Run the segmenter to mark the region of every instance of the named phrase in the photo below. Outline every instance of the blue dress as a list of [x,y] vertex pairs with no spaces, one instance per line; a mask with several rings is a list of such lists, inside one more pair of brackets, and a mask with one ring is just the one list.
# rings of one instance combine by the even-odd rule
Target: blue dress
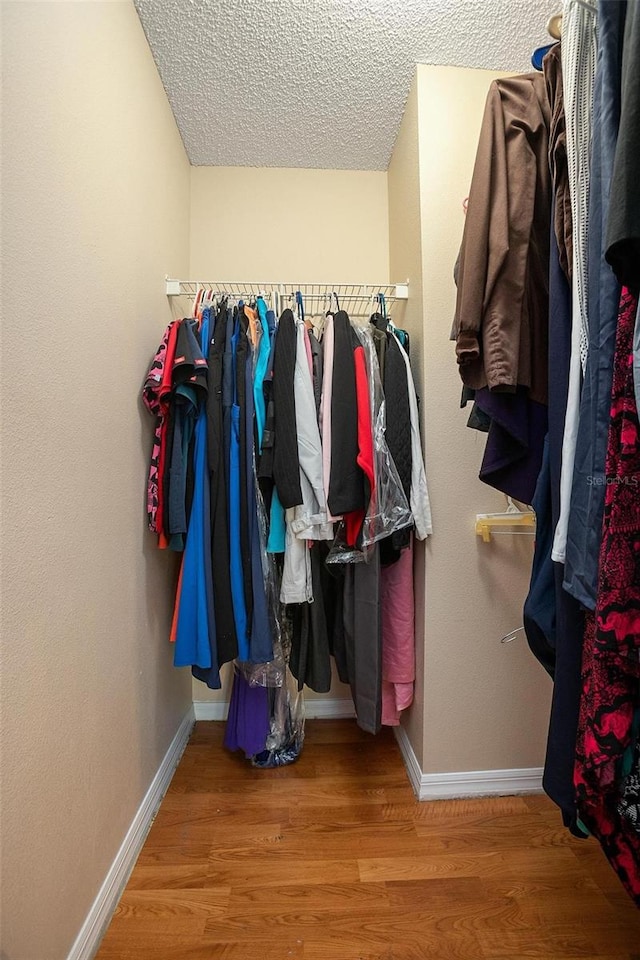
[[[217,656],[215,652],[215,626],[211,616],[213,596],[211,586],[211,578],[207,575],[210,568],[209,480],[207,460],[207,429],[206,406],[203,402],[198,412],[195,429],[194,470],[194,491],[183,559],[182,582],[178,613],[174,659],[174,666],[194,666],[206,669],[217,668]],[[203,335],[208,336],[209,311],[203,311]]]

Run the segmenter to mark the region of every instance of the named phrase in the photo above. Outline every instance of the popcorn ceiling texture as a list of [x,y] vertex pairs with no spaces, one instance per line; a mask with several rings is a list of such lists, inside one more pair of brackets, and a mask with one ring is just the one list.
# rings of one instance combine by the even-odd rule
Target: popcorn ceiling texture
[[192,165],[301,167],[387,170],[416,63],[443,64],[519,72],[529,70],[532,50],[550,41],[545,29],[547,18],[561,7],[560,0],[240,0],[134,0]]

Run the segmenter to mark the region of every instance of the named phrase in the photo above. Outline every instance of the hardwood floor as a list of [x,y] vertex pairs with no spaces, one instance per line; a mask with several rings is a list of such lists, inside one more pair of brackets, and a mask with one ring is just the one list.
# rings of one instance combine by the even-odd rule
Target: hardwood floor
[[392,731],[373,738],[359,731],[354,721],[307,721],[305,750],[296,765],[274,770],[256,770],[222,747],[222,723],[198,722],[99,951],[97,960],[370,960],[565,960],[640,960],[640,917],[594,841],[577,841],[562,827],[556,808],[544,797],[515,797],[423,803],[415,802]]

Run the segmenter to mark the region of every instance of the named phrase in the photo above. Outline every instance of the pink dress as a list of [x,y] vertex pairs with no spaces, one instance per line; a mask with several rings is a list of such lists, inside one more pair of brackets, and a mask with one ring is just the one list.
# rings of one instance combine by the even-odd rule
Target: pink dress
[[382,724],[394,726],[399,725],[401,711],[409,707],[413,700],[415,673],[414,600],[413,571],[413,535],[409,546],[403,550],[398,561],[387,567],[382,567],[380,577],[380,602],[382,622]]

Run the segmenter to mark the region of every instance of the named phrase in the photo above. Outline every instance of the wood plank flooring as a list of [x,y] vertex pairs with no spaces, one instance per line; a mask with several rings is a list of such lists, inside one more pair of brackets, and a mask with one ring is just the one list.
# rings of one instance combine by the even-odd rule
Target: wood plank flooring
[[222,746],[223,724],[198,722],[98,953],[98,960],[382,960],[565,960],[640,960],[640,917],[594,841],[577,841],[562,827],[557,809],[544,797],[515,797],[423,803],[415,802],[392,731],[370,738],[349,721],[307,721],[305,748],[297,764],[277,770],[255,770],[239,755],[229,754]]

